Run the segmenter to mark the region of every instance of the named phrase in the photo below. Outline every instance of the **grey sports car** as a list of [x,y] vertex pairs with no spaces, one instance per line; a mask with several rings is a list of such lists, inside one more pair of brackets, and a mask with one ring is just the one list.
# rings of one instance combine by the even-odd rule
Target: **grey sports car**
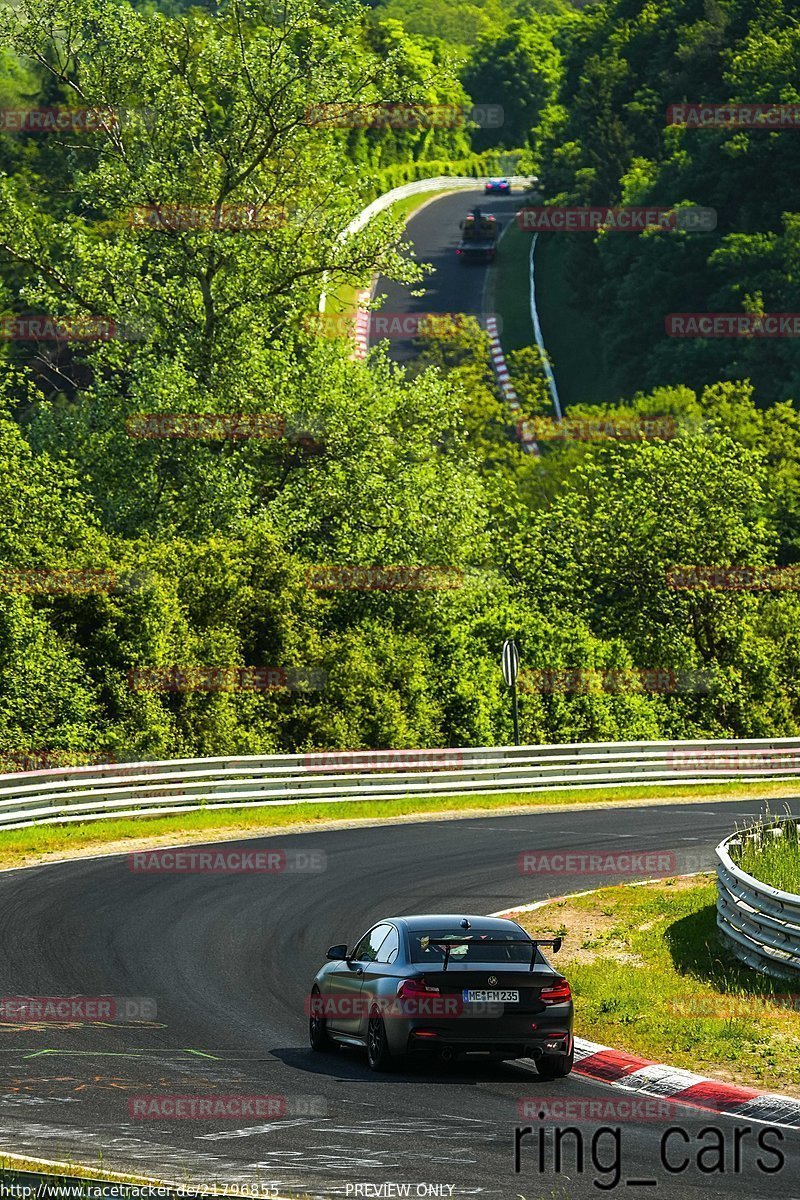
[[573,1007],[569,983],[543,956],[542,945],[558,950],[562,939],[532,940],[518,923],[504,918],[434,914],[387,918],[374,925],[349,950],[346,943],[329,948],[326,963],[316,975],[307,1004],[311,1048],[316,1052],[331,1051],[342,1045],[366,1048],[370,1068],[384,1072],[412,1053],[434,1053],[446,1060],[475,1053],[500,1059],[533,1058],[540,1075],[550,1080],[568,1075],[573,1065]]

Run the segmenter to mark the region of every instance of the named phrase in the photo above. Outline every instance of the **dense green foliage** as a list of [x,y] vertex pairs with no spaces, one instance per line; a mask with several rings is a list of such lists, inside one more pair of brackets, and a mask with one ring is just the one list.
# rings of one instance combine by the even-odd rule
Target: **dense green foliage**
[[[768,190],[767,152],[791,180],[788,144],[704,133],[703,162],[690,156],[687,133],[666,135],[656,125],[667,100],[708,83],[721,43],[733,47],[718,78],[754,88],[753,77],[786,71],[791,37],[775,27],[775,54],[765,66],[753,50],[744,0],[709,9],[674,0],[669,11],[621,3],[568,13],[560,3],[478,9],[487,18],[469,54],[351,0],[245,0],[181,10],[84,0],[24,0],[2,18],[0,89],[4,106],[80,106],[115,114],[91,131],[0,133],[0,303],[7,314],[101,315],[139,332],[100,341],[6,342],[0,350],[0,721],[0,752],[10,758],[24,750],[152,756],[325,748],[490,744],[510,737],[510,709],[498,665],[502,640],[516,634],[523,652],[522,737],[534,741],[798,733],[798,601],[792,592],[675,591],[666,574],[677,563],[770,563],[797,558],[800,532],[800,421],[792,404],[793,351],[783,348],[770,394],[755,356],[745,372],[717,347],[624,348],[669,273],[675,288],[746,286],[773,302],[776,287],[791,301],[795,221]],[[470,326],[428,340],[408,374],[376,355],[355,362],[346,340],[320,336],[313,322],[321,287],[364,286],[374,274],[418,278],[396,247],[402,230],[386,215],[346,238],[345,226],[382,187],[447,167],[487,169],[468,128],[330,129],[307,119],[318,106],[387,101],[426,105],[503,104],[508,120],[497,142],[542,164],[551,189],[585,201],[666,195],[731,208],[715,239],[584,240],[575,251],[590,280],[626,271],[626,287],[606,296],[609,355],[630,376],[625,411],[674,417],[680,435],[669,441],[554,443],[530,456],[515,439],[491,378],[485,335]],[[268,690],[147,691],[130,686],[134,668],[271,667],[297,673],[297,683]],[[275,414],[281,435],[267,438],[133,438],[128,429],[137,413]],[[706,685],[658,695],[641,686],[552,695],[536,690],[534,671],[678,670]],[[313,566],[446,567],[459,586],[410,590],[314,586]],[[264,214],[260,228],[138,228],[129,215],[155,205]],[[113,587],[57,593],[9,585],[7,573],[102,569],[114,576]],[[526,350],[511,364],[527,416],[549,411],[537,355]],[[768,9],[750,1],[750,23],[769,22]],[[637,71],[624,65],[635,32]]]
[[553,22],[537,19],[511,21],[498,36],[481,38],[464,73],[465,86],[478,104],[500,104],[505,118],[499,132],[487,128],[476,135],[476,145],[501,144],[508,148],[524,145],[529,134],[538,123],[546,106],[553,102],[561,71],[560,57],[553,43]]
[[800,388],[800,353],[797,340],[665,337],[666,314],[686,312],[797,312],[799,308],[796,196],[800,159],[797,128],[683,128],[667,124],[667,106],[689,102],[791,104],[800,99],[800,26],[795,5],[783,0],[671,0],[666,4],[606,0],[588,7],[580,21],[560,28],[555,38],[563,59],[563,80],[554,104],[545,115],[533,140],[548,199],[581,204],[672,204],[687,200],[717,210],[715,233],[569,238],[566,257],[577,300],[603,322],[605,367],[620,396],[663,385],[684,384],[697,389],[721,380],[751,379],[759,405],[796,397]]
[[526,19],[542,14],[548,16],[560,16],[570,11],[570,0],[476,0],[455,4],[448,0],[368,0],[380,16],[396,17],[410,33],[443,39],[450,45],[460,49],[465,56],[482,39],[492,40],[502,33],[509,23],[519,18]]

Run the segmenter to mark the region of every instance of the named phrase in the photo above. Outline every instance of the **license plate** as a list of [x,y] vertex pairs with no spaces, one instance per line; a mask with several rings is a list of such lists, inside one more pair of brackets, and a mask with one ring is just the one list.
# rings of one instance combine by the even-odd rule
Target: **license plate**
[[519,990],[476,990],[464,989],[462,993],[463,1000],[468,1003],[492,1002],[509,1003],[519,1003]]

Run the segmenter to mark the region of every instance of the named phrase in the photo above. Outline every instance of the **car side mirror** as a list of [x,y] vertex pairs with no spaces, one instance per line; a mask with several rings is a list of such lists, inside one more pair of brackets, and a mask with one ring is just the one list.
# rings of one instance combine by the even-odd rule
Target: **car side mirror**
[[346,959],[348,955],[348,948],[346,944],[341,944],[332,946],[328,949],[326,957],[330,960],[339,960]]

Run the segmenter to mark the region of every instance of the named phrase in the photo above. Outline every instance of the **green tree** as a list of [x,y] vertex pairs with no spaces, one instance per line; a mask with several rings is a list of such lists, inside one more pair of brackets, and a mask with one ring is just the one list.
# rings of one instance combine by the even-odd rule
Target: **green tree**
[[512,21],[499,36],[484,37],[479,42],[463,74],[464,85],[477,106],[500,105],[503,111],[503,124],[498,128],[485,128],[475,132],[474,145],[480,149],[497,145],[510,149],[525,146],[532,130],[544,109],[554,98],[561,72],[560,55],[553,42],[551,22],[541,19],[528,22]]

